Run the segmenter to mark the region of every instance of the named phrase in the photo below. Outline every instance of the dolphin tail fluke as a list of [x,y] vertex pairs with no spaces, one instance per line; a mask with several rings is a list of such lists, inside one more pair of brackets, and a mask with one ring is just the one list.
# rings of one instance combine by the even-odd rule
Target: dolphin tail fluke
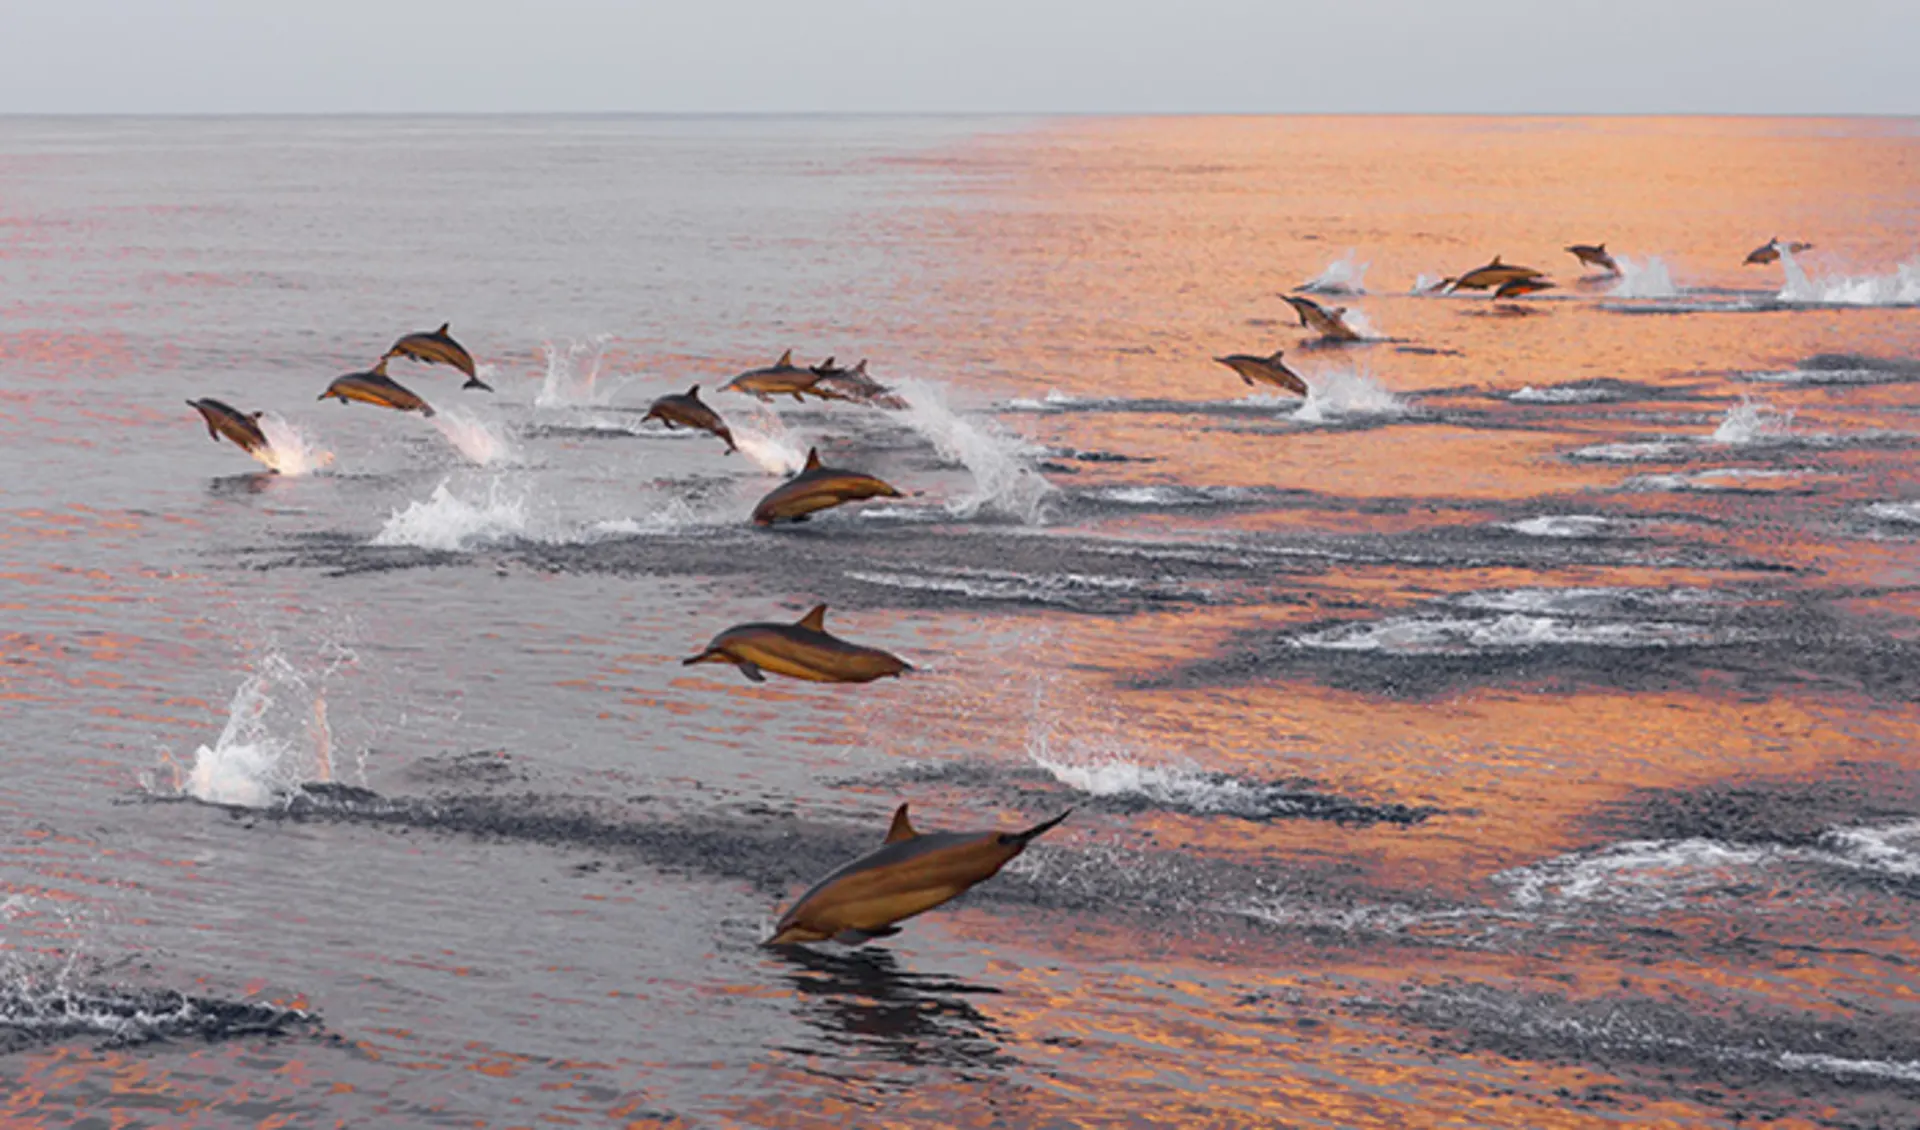
[[434,408],[422,401],[421,406],[421,412],[424,417],[430,418],[436,415]]
[[1069,808],[1057,816],[1023,832],[1004,834],[1000,838],[1003,844],[1024,846],[1041,835],[1063,822],[1074,810]]
[[729,429],[722,425],[715,433],[727,444],[727,453],[730,454],[739,450]]
[[470,376],[468,380],[462,386],[463,389],[478,389],[491,392],[495,390],[490,385],[482,381],[476,376]]

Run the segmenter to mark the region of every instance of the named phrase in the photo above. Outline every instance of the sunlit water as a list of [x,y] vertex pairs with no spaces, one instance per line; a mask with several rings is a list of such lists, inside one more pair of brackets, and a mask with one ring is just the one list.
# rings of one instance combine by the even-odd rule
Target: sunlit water
[[[1900,121],[1349,119],[14,121],[0,125],[0,440],[8,457],[0,701],[9,754],[0,800],[0,1123],[196,1125],[1910,1126],[1920,1097],[1913,991],[1920,878],[1920,514],[1917,136]],[[902,800],[924,828],[1012,827],[1075,812],[998,878],[865,950],[770,953],[758,944],[798,890],[876,842]],[[834,632],[908,657],[916,671],[864,687],[746,682],[729,668],[679,664],[730,623],[793,619],[822,602]],[[494,393],[446,367],[394,363],[435,417],[314,400],[402,333],[449,320]],[[784,351],[868,363],[904,406],[752,400],[720,386]],[[813,449],[902,490],[771,532],[746,517]],[[1560,286],[1523,304],[1425,290],[1495,256],[1547,270]],[[186,397],[261,408],[278,475],[207,433]],[[1314,344],[1278,295],[1307,282],[1346,306],[1361,343]],[[740,445],[642,420],[651,399],[698,383]],[[1213,357],[1278,349],[1310,392],[1250,389]],[[1618,281],[1583,278],[1562,246],[1629,247]],[[1816,244],[1764,268],[1740,260],[1772,232]]]

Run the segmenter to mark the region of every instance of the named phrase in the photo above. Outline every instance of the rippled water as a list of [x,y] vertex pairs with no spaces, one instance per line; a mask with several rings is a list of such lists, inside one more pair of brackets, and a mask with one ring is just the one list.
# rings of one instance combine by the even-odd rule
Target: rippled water
[[[1919,1107],[1920,529],[1917,133],[1905,121],[1436,119],[11,121],[0,123],[0,428],[7,457],[0,682],[9,767],[0,785],[0,1120],[18,1124],[334,1124],[1554,1126],[1909,1125]],[[1013,827],[1072,804],[1076,814],[990,883],[875,947],[773,953],[758,945],[795,892],[877,840],[902,799],[925,828]],[[867,687],[745,682],[729,668],[678,664],[729,623],[794,616],[823,601],[837,633],[900,653],[917,671]],[[392,373],[439,409],[432,419],[313,399],[405,333],[450,321],[497,394],[402,360]],[[906,407],[751,402],[718,386],[784,351],[868,366]],[[813,447],[904,492],[773,532],[748,525],[750,507]],[[1560,286],[1520,303],[1415,292],[1494,256],[1547,269]],[[280,475],[208,435],[187,397],[263,410]],[[699,382],[743,448],[641,421],[650,399]],[[1305,284],[1340,296],[1365,341],[1318,349],[1276,293]],[[1251,391],[1212,357],[1282,349],[1313,390],[1306,399]],[[1560,247],[1604,240],[1626,274],[1590,277]],[[1763,269],[1740,260],[1773,233],[1815,246]]]

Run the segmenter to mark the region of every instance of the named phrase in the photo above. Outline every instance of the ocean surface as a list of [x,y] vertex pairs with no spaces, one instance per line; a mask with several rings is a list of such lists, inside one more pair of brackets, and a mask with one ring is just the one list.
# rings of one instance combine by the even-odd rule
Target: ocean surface
[[[0,132],[0,1126],[1913,1127],[1920,1102],[1920,122],[1894,119],[12,119]],[[1000,876],[867,948],[761,946],[799,890],[877,843],[902,800],[923,829],[1009,829],[1075,811]],[[834,632],[909,659],[906,678],[838,687],[679,664],[729,624],[794,618],[823,601]],[[404,334],[449,322],[497,393],[403,359],[390,372],[440,409],[433,419],[315,398]],[[865,360],[906,408],[757,402],[717,386],[790,348],[801,362]],[[766,531],[746,516],[816,444],[829,463],[878,473],[906,494]],[[1558,286],[1520,302],[1424,288],[1494,257],[1546,270]],[[744,448],[641,420],[651,398],[699,383]],[[279,474],[207,433],[188,397],[263,411]],[[1364,341],[1316,348],[1279,295],[1307,283],[1349,312]],[[1213,357],[1282,350],[1311,393],[1249,388]],[[1605,242],[1622,274],[1585,270],[1562,246]],[[1766,266],[1741,261],[1772,236],[1814,245]]]

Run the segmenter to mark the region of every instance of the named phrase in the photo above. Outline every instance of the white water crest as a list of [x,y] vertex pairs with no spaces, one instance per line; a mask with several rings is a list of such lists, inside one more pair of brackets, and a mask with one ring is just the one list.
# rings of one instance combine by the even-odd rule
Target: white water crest
[[200,745],[186,767],[169,752],[164,754],[158,771],[142,775],[142,785],[155,794],[190,797],[212,804],[262,808],[285,799],[303,783],[334,781],[333,740],[326,713],[325,684],[335,671],[356,661],[352,651],[333,647],[324,652],[319,670],[304,672],[275,650],[265,652],[233,695],[223,729],[212,745]]
[[269,443],[268,450],[254,453],[256,460],[285,476],[302,476],[333,465],[334,454],[318,445],[299,428],[276,413],[266,411],[256,421]]
[[1598,515],[1545,515],[1499,524],[1500,528],[1531,537],[1566,539],[1583,539],[1604,537],[1623,526],[1622,521]]
[[1711,443],[1730,445],[1742,445],[1781,441],[1793,435],[1793,411],[1775,409],[1764,401],[1743,397],[1740,403],[1732,405],[1711,436]]
[[1265,790],[1249,786],[1223,774],[1206,772],[1190,762],[1176,765],[1145,763],[1117,753],[1055,753],[1044,736],[1031,741],[1026,752],[1030,761],[1060,783],[1091,796],[1106,797],[1137,795],[1159,804],[1207,813],[1238,814],[1264,809],[1261,795]]
[[1511,613],[1492,617],[1454,617],[1435,615],[1394,616],[1379,620],[1348,623],[1291,637],[1287,642],[1295,648],[1325,651],[1377,653],[1402,656],[1454,656],[1531,650],[1542,647],[1658,648],[1731,642],[1726,633],[1716,634],[1705,626],[1685,622],[1581,620],[1557,616]]
[[1920,258],[1901,264],[1891,274],[1874,276],[1827,276],[1811,279],[1792,253],[1781,246],[1778,258],[1785,275],[1785,282],[1777,298],[1787,303],[1871,306],[1895,306],[1920,304]]
[[969,494],[948,504],[949,512],[966,518],[982,513],[1008,517],[1025,524],[1038,524],[1056,488],[1039,472],[1035,464],[1045,451],[987,418],[964,416],[950,409],[940,386],[914,379],[897,381],[895,391],[908,406],[896,417],[928,441],[943,458],[963,464],[972,476],[975,486]]
[[1887,502],[1870,504],[1865,509],[1867,514],[1883,521],[1901,524],[1920,525],[1920,500],[1910,502]]
[[1548,386],[1541,388],[1528,385],[1507,395],[1507,399],[1512,402],[1554,404],[1593,403],[1618,399],[1618,394],[1610,389],[1590,385]]
[[467,459],[478,466],[490,466],[520,462],[520,455],[503,423],[484,419],[461,408],[442,409],[428,421]]
[[794,475],[804,468],[809,444],[802,438],[789,430],[776,412],[756,400],[746,399],[742,404],[728,404],[724,419],[739,451],[763,470],[773,474]]
[[1307,383],[1309,388],[1307,397],[1292,414],[1293,420],[1309,423],[1322,423],[1365,416],[1398,416],[1409,412],[1408,404],[1371,376],[1354,370],[1333,369],[1315,374]]
[[593,406],[606,403],[614,390],[599,383],[607,344],[613,339],[611,334],[600,334],[582,341],[571,341],[563,347],[549,341],[542,343],[545,371],[541,387],[535,396],[534,405],[538,408]]
[[1365,295],[1364,278],[1371,263],[1357,261],[1357,250],[1349,248],[1345,255],[1331,263],[1317,276],[1296,288],[1299,292],[1333,295]]
[[1365,311],[1355,308],[1348,308],[1342,316],[1342,321],[1363,340],[1370,341],[1383,340],[1384,336],[1378,331]]
[[1608,297],[1638,299],[1679,297],[1680,290],[1673,282],[1668,266],[1659,256],[1649,257],[1643,264],[1623,255],[1615,255],[1614,259],[1619,269],[1620,279],[1608,292]]
[[524,535],[528,523],[526,497],[511,491],[499,477],[489,481],[484,498],[470,500],[456,495],[450,487],[450,480],[441,480],[427,500],[409,503],[405,508],[393,512],[370,543],[376,546],[409,546],[431,550],[454,551],[480,544]]
[[1801,487],[1808,480],[1823,475],[1817,468],[1806,467],[1783,470],[1732,467],[1707,469],[1702,471],[1636,475],[1622,483],[1622,489],[1632,491],[1746,491],[1789,490]]

